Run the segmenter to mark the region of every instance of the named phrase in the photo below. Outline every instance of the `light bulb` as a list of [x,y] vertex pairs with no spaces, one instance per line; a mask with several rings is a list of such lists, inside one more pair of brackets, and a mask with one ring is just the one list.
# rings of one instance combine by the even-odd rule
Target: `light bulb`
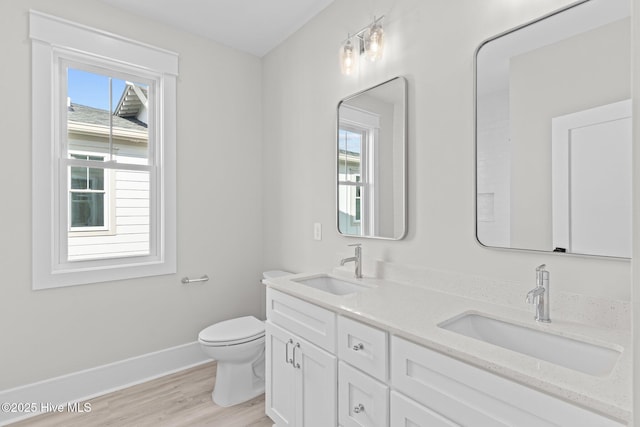
[[348,39],[340,49],[340,60],[341,70],[342,74],[346,75],[350,75],[354,73],[357,67],[357,58],[358,54],[352,43],[350,39]]
[[374,22],[369,29],[364,40],[365,40],[365,54],[371,61],[375,61],[382,58],[384,47],[384,32],[381,25],[378,23]]

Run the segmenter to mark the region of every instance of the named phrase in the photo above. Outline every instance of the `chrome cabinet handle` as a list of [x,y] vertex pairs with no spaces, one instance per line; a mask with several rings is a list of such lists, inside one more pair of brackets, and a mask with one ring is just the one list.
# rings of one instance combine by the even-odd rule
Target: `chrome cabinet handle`
[[353,412],[357,414],[363,412],[364,412],[365,409],[363,404],[359,403],[361,404],[359,404],[353,408]]
[[355,351],[359,351],[364,349],[364,345],[361,343],[359,343],[355,345],[351,348]]
[[292,344],[293,344],[293,340],[290,338],[286,344],[285,347],[285,360],[287,364],[293,364],[293,359],[290,359],[289,356],[289,345]]
[[300,364],[296,361],[296,349],[300,348],[300,343],[296,343],[296,344],[293,349],[293,357],[292,364],[294,367],[299,369],[300,368]]

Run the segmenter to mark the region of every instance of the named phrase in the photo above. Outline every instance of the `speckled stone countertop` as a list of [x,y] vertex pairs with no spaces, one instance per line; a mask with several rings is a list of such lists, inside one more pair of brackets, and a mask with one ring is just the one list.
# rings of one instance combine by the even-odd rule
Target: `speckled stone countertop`
[[[631,417],[631,389],[632,367],[630,329],[618,326],[617,321],[589,322],[576,313],[555,315],[551,305],[552,324],[542,324],[534,321],[531,313],[523,309],[510,307],[507,303],[509,298],[502,295],[499,300],[493,301],[490,296],[490,282],[472,287],[483,295],[472,294],[464,296],[465,290],[451,285],[467,278],[449,277],[448,289],[454,290],[446,293],[437,286],[430,287],[428,283],[417,286],[413,283],[367,278],[357,280],[343,276],[339,271],[332,272],[348,281],[371,286],[368,290],[354,294],[339,296],[303,285],[292,280],[315,275],[307,273],[266,280],[265,284],[270,287],[379,328],[496,374],[628,424]],[[440,328],[438,324],[467,312],[474,312],[523,326],[619,350],[621,355],[613,370],[607,376],[594,376],[576,371]],[[611,318],[609,311],[624,311],[625,304],[584,301],[577,297],[556,295],[560,308],[570,302],[580,308],[590,304],[590,311],[599,310],[601,319]],[[443,274],[439,273],[425,282],[442,283]],[[518,300],[524,301],[524,293]]]

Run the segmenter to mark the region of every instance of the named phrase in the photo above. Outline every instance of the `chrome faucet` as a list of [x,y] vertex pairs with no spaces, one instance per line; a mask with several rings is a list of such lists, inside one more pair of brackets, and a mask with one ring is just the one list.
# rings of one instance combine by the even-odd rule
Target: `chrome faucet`
[[535,320],[539,322],[550,323],[551,321],[549,315],[550,309],[549,286],[549,272],[545,270],[546,265],[542,264],[536,268],[536,287],[528,292],[526,298],[526,302],[530,304],[534,304],[536,307]]
[[359,243],[357,244],[352,244],[347,246],[355,246],[355,254],[353,257],[345,258],[340,261],[340,266],[344,266],[345,263],[350,262],[355,262],[355,278],[362,278],[362,253],[361,244]]

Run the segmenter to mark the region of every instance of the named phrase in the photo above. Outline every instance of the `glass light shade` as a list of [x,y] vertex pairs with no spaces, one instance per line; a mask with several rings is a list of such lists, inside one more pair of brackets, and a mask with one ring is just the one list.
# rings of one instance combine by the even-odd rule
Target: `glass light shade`
[[365,33],[364,42],[365,46],[365,54],[370,61],[375,61],[381,59],[383,55],[384,45],[384,32],[381,24],[374,22],[371,26]]
[[356,72],[358,64],[358,51],[352,43],[349,38],[340,48],[340,62],[341,70],[342,74],[346,75],[350,75]]

